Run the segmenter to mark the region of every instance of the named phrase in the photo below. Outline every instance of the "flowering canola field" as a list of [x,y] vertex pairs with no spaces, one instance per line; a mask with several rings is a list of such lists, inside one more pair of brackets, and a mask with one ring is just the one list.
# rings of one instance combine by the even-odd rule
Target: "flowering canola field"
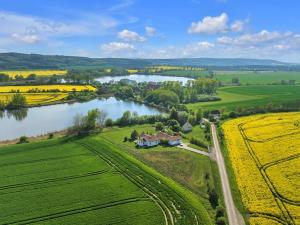
[[56,90],[62,92],[67,92],[78,91],[76,92],[85,91],[96,91],[96,88],[90,85],[38,85],[34,86],[32,85],[29,85],[25,86],[0,86],[0,93],[19,92],[23,93],[26,92],[50,92],[54,90]]
[[235,119],[224,123],[222,127],[224,131],[225,138],[229,156],[244,205],[249,214],[249,222],[251,225],[288,224],[295,225],[300,223],[300,138],[300,112],[295,113],[284,113],[260,115]]
[[61,75],[66,75],[67,71],[68,70],[18,70],[16,71],[0,71],[0,73],[9,75],[10,78],[14,78],[18,75],[19,76],[23,76],[23,78],[27,78],[29,75],[34,74],[38,76],[44,76]]
[[[65,99],[68,95],[67,93],[23,93],[25,94],[21,94],[26,98],[26,101],[27,105],[31,106],[43,104],[49,104],[57,102]],[[15,93],[0,93],[0,102],[4,102],[5,104],[9,103],[12,98],[14,94]]]

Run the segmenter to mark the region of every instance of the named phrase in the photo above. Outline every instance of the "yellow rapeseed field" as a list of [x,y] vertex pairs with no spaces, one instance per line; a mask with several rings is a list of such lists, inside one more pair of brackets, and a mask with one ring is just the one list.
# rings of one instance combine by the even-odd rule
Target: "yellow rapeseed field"
[[224,135],[229,156],[241,195],[243,203],[250,216],[249,222],[251,225],[288,224],[300,224],[300,197],[299,193],[300,185],[300,112],[296,113],[284,113],[259,115],[231,120],[223,124]]
[[29,75],[34,74],[38,76],[44,76],[61,75],[65,75],[67,72],[67,70],[17,70],[15,71],[0,71],[0,73],[6,74],[10,76],[8,77],[15,78],[18,74],[20,77],[20,75],[24,77],[25,78],[27,78]]
[[[66,98],[69,95],[66,93],[25,93],[23,94],[22,94],[26,99],[27,104],[30,106],[38,105],[43,104],[49,104],[57,102],[62,100]],[[0,96],[0,101],[4,102],[6,104],[10,101],[14,94],[15,93],[1,93]]]
[[70,92],[74,91],[78,92],[87,90],[90,91],[94,91],[97,89],[96,88],[90,85],[38,85],[34,86],[28,85],[26,86],[0,86],[0,93],[19,92],[23,93],[30,92],[51,92],[51,90],[58,90],[61,92]]

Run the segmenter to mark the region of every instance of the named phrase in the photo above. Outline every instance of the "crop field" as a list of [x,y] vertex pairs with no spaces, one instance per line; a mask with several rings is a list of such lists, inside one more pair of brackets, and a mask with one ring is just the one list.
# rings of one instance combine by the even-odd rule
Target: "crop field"
[[65,75],[67,74],[67,70],[18,70],[14,71],[0,71],[0,73],[9,75],[10,78],[15,78],[17,76],[22,76],[23,78],[27,78],[29,75],[34,74],[38,76],[46,76],[61,75]]
[[256,72],[246,71],[215,71],[216,75],[216,78],[221,81],[227,83],[231,83],[233,78],[239,78],[240,83],[243,84],[250,84],[254,85],[255,84],[260,85],[265,84],[280,83],[282,79],[283,80],[294,80],[297,82],[295,83],[300,83],[300,72],[286,71],[260,71]]
[[59,139],[29,144],[17,145],[0,148],[1,163],[0,178],[0,199],[1,205],[0,224],[27,224],[31,223],[44,224],[154,224],[211,224],[205,211],[198,210],[202,207],[195,198],[188,202],[186,198],[190,200],[193,196],[183,196],[182,191],[177,185],[171,183],[172,187],[167,183],[168,179],[135,160],[110,143],[97,136],[81,139]]
[[[23,93],[25,94],[21,94],[26,98],[26,101],[29,106],[33,105],[46,104],[54,103],[62,100],[66,98],[69,95],[66,93]],[[14,94],[15,93],[0,93],[0,102],[4,102],[6,105],[11,100]]]
[[90,85],[36,85],[34,86],[28,85],[26,86],[0,86],[0,93],[18,92],[22,93],[31,92],[53,92],[53,90],[61,92],[67,92],[78,91],[76,92],[85,91],[94,91],[97,89],[96,88]]
[[300,224],[300,199],[299,195],[300,181],[300,113],[282,113],[278,114],[273,114],[259,115],[231,120],[223,124],[226,144],[231,163],[241,195],[243,203],[250,216],[249,220],[250,224],[259,224],[263,225],[272,224]]
[[298,101],[300,100],[300,85],[255,85],[251,86],[245,86],[227,87],[219,88],[217,91],[218,95],[221,99],[221,101],[209,102],[204,102],[187,104],[188,109],[197,110],[198,108],[209,109],[223,109],[228,112],[232,110],[235,110],[239,107],[250,107],[265,106],[270,103],[279,105],[280,104]]

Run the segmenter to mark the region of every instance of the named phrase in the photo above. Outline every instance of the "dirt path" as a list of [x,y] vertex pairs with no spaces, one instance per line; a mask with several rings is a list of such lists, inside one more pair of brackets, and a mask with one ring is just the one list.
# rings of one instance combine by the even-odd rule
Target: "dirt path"
[[190,147],[183,143],[181,145],[177,146],[179,148],[186,149],[186,150],[194,152],[200,154],[210,157],[210,154],[207,152],[195,149]]
[[220,147],[217,135],[216,126],[212,123],[211,122],[211,127],[212,137],[214,149],[215,156],[217,163],[221,180],[222,188],[226,209],[228,220],[230,225],[244,225],[245,223],[242,216],[241,215],[235,207],[230,187],[229,179],[227,173],[224,160]]

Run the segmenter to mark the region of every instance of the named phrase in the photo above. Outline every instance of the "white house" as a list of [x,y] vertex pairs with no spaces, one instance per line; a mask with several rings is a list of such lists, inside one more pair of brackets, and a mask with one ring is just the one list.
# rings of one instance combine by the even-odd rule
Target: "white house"
[[186,122],[182,127],[182,131],[184,132],[188,132],[192,131],[193,127],[189,122]]
[[167,133],[160,132],[160,133],[153,135],[143,134],[136,142],[138,146],[143,147],[150,147],[155,146],[160,144],[161,140],[167,140],[169,145],[173,146],[181,144],[181,137],[178,135],[174,136],[166,134]]

